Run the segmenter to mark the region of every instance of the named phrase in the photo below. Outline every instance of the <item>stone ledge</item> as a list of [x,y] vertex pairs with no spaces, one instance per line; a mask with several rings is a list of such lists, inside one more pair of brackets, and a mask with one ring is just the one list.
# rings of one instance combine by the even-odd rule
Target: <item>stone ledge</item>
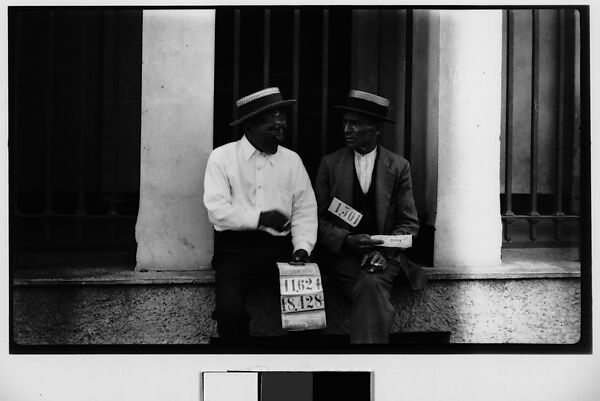
[[580,278],[581,276],[579,267],[574,268],[568,267],[555,267],[540,265],[531,262],[528,267],[522,267],[508,266],[465,268],[458,267],[452,268],[435,268],[427,269],[429,280],[499,280],[522,279],[564,278]]
[[[499,266],[483,267],[425,267],[430,280],[494,280],[560,278],[581,278],[578,248],[529,248],[527,249],[506,249],[502,251],[503,264]],[[204,285],[214,283],[214,270],[182,271],[154,271],[140,272],[129,268],[114,266],[116,267],[78,268],[26,269],[14,271],[12,283],[16,286],[79,285],[168,285],[187,284]]]
[[498,266],[464,267],[439,267],[428,270],[430,280],[445,280],[452,279],[458,280],[503,279],[529,279],[552,278],[580,278],[579,248],[510,248],[502,250],[502,265]]
[[164,271],[148,271],[144,272],[136,271],[129,267],[108,267],[106,268],[64,268],[42,269],[28,269],[15,272],[12,282],[15,286],[76,285],[146,285],[157,284],[166,285],[189,284],[210,284],[215,282],[214,270]]

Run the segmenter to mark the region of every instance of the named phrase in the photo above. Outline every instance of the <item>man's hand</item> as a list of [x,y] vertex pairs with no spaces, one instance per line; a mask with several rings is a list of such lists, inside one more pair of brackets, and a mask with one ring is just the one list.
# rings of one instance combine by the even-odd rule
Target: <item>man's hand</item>
[[260,213],[258,225],[271,228],[279,232],[281,232],[287,229],[289,225],[289,218],[284,215],[284,214],[277,210],[271,210],[269,211],[265,211]]
[[290,261],[291,264],[298,264],[305,263],[309,262],[309,256],[307,251],[303,249],[297,249],[293,254]]
[[384,241],[371,239],[370,235],[366,234],[350,234],[344,239],[344,244],[351,249],[355,251],[365,251],[370,249],[374,246],[380,245],[384,243]]
[[373,251],[364,255],[361,261],[361,267],[365,267],[369,273],[379,272],[384,270],[387,266],[387,261],[380,251]]

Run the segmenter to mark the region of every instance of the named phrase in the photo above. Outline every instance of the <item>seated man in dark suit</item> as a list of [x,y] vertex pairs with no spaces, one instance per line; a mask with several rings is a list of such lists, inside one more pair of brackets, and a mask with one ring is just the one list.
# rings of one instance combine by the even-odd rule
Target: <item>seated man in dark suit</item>
[[[318,242],[321,252],[320,267],[328,276],[352,301],[350,339],[352,343],[388,343],[395,310],[389,299],[393,282],[400,272],[404,272],[414,290],[425,286],[426,276],[422,269],[412,264],[410,268],[403,248],[381,248],[383,241],[370,238],[375,234],[416,236],[419,226],[417,213],[413,199],[410,168],[407,160],[377,144],[381,123],[394,121],[387,117],[389,100],[363,91],[351,90],[345,106],[335,106],[343,111],[343,125],[346,147],[324,157],[319,167],[315,186],[318,208],[319,227]],[[330,210],[339,200],[364,216],[357,223]]]

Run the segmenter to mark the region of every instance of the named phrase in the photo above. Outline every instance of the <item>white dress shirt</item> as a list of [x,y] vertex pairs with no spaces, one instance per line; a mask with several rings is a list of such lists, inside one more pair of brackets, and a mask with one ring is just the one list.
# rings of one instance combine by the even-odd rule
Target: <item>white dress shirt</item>
[[354,157],[355,167],[358,179],[363,193],[366,194],[368,191],[371,184],[372,174],[376,158],[377,152],[377,147],[372,151],[364,155],[354,151]]
[[[257,150],[244,135],[240,140],[218,147],[212,151],[207,164],[204,182],[204,203],[208,212],[209,220],[217,231],[231,230],[235,231],[252,230],[261,230],[275,236],[284,236],[291,232],[294,251],[304,248],[310,255],[316,242],[318,223],[316,198],[308,175],[300,158],[295,152],[280,146],[275,154],[267,155]],[[258,227],[260,212],[277,209],[290,219],[290,228],[282,233],[266,227]]]

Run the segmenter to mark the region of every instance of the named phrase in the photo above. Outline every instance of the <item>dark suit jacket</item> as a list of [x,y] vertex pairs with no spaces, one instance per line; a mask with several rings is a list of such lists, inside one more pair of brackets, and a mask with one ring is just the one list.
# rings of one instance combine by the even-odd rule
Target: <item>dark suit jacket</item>
[[[378,154],[375,166],[376,172],[376,181],[371,183],[375,188],[377,233],[367,233],[392,235],[409,234],[416,236],[419,226],[417,213],[413,197],[409,162],[401,156],[378,145]],[[336,256],[343,252],[342,246],[345,238],[350,232],[348,224],[327,210],[332,200],[336,197],[347,204],[353,207],[354,163],[354,151],[346,147],[324,157],[321,162],[316,178],[315,189],[317,199],[319,224],[318,237],[318,244]],[[394,259],[400,263],[405,264],[404,252],[397,248],[385,248],[386,257]]]

